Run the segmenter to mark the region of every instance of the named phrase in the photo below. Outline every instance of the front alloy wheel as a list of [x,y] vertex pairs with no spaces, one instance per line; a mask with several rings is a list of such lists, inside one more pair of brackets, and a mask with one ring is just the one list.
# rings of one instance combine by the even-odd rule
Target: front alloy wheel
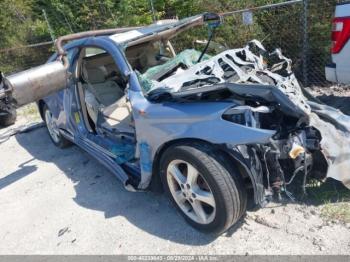
[[166,150],[161,157],[160,164],[161,177],[165,190],[177,208],[189,224],[201,231],[219,234],[225,231],[233,225],[245,213],[246,207],[246,191],[241,176],[226,158],[212,146],[206,144],[193,143],[189,144],[175,145]]
[[214,220],[216,204],[215,201],[214,196],[208,184],[198,170],[189,163],[182,160],[174,160],[168,165],[167,174],[167,180],[171,195],[184,214],[194,221],[200,224],[208,224]]

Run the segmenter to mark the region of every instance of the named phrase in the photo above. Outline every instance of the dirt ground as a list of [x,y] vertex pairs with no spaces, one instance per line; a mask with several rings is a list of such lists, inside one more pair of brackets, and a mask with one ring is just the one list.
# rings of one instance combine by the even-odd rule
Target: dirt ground
[[336,86],[326,87],[328,88],[322,87],[314,87],[308,88],[309,91],[320,100],[324,103],[328,104],[334,107],[339,109],[344,113],[350,115],[350,86],[340,86],[334,85]]
[[[348,220],[349,202],[344,201],[335,188],[333,192],[321,189],[315,192],[323,201],[306,201],[299,203],[269,204],[266,208],[248,211],[247,215],[233,228],[223,235],[217,238],[199,233],[186,224],[180,215],[174,209],[165,196],[151,193],[135,193],[127,192],[114,176],[93,158],[76,146],[62,150],[55,147],[51,142],[45,128],[41,127],[27,133],[16,134],[0,144],[0,254],[190,254],[350,254],[350,220]],[[38,117],[29,117],[25,109],[20,115],[16,126],[0,130],[0,135],[18,126],[40,121]],[[347,204],[340,213],[337,205]],[[336,196],[335,200],[327,195]],[[333,201],[342,203],[328,203]]]

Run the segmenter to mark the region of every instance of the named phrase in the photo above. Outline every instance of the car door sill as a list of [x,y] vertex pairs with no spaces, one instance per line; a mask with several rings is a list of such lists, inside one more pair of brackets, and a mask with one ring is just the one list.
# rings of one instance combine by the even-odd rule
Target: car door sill
[[129,177],[122,167],[114,161],[115,156],[111,153],[104,149],[102,147],[87,139],[76,136],[75,139],[75,143],[80,147],[92,155],[101,163],[113,173],[123,184],[126,189],[130,191],[136,191],[130,184],[129,181]]

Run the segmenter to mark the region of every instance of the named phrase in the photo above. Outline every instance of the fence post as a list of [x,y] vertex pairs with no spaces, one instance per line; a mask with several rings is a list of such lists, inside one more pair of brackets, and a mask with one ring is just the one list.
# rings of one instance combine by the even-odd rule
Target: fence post
[[48,30],[50,34],[52,41],[55,42],[55,36],[49,22],[45,9],[42,9],[43,14],[48,27]]
[[302,58],[303,64],[302,68],[303,72],[303,78],[304,86],[308,86],[309,82],[308,75],[308,62],[309,48],[308,25],[309,2],[308,0],[304,0],[303,3],[303,50]]
[[150,4],[152,13],[153,22],[156,22],[157,19],[156,18],[154,6],[153,1],[154,0],[150,0]]

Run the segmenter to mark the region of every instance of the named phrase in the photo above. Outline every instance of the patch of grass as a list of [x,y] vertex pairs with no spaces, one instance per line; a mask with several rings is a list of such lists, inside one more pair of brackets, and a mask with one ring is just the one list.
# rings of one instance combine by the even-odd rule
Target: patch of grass
[[333,179],[329,179],[324,183],[317,182],[312,180],[307,186],[310,199],[313,203],[318,205],[322,205],[321,210],[321,217],[327,220],[335,220],[344,223],[350,223],[350,190],[341,183]]
[[30,103],[32,104],[29,104],[20,108],[17,110],[17,114],[18,118],[23,118],[29,121],[40,121],[40,115],[38,111],[38,109],[35,103]]
[[334,220],[339,221],[345,223],[350,223],[350,204],[348,201],[347,203],[343,202],[344,203],[330,203],[325,205],[321,210],[321,216],[327,220]]

